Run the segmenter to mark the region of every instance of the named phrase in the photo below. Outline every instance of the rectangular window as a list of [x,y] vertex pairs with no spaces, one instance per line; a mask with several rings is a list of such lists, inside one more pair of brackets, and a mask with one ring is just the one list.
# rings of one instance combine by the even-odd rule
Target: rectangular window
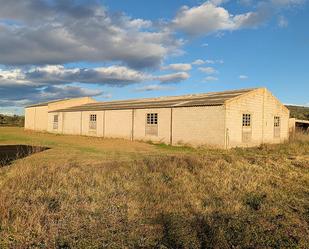
[[251,114],[245,113],[242,117],[242,141],[243,143],[247,143],[251,142],[252,136],[252,118]]
[[58,129],[58,127],[59,115],[54,115],[53,118],[53,128],[54,130]]
[[274,118],[274,127],[280,127],[280,117],[276,116]]
[[280,138],[280,134],[281,130],[280,128],[281,124],[280,118],[279,116],[275,116],[274,119],[274,137],[276,138]]
[[242,123],[243,127],[251,127],[251,114],[243,114],[243,119]]
[[157,125],[158,123],[158,114],[156,113],[148,113],[147,116],[147,124],[150,125],[154,124]]
[[89,129],[92,130],[96,130],[97,126],[97,115],[95,114],[91,114],[90,116]]
[[154,136],[158,136],[158,113],[148,113],[146,116],[146,124],[145,131],[146,135]]

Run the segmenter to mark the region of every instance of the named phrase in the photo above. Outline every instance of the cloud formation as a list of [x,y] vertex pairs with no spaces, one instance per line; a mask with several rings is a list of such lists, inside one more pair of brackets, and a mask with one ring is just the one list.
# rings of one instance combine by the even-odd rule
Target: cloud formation
[[138,92],[144,92],[157,91],[168,90],[172,90],[176,88],[168,86],[160,85],[147,85],[145,86],[139,87],[135,89]]
[[217,32],[232,31],[247,28],[254,28],[264,23],[282,9],[302,4],[306,2],[306,0],[274,0],[254,1],[246,0],[240,1],[246,5],[252,5],[254,10],[245,13],[233,15],[228,10],[221,6],[224,3],[229,1],[215,0],[211,0],[203,3],[201,5],[192,7],[184,6],[179,10],[175,18],[173,19],[171,24],[174,29],[179,30],[190,36],[208,35]]
[[189,35],[207,35],[219,31],[226,31],[239,29],[244,26],[248,26],[249,21],[254,13],[250,12],[233,16],[227,10],[222,7],[218,6],[219,2],[215,3],[208,1],[200,5],[190,8],[184,5],[179,11],[175,18],[172,22],[173,28],[180,30]]
[[213,81],[217,81],[220,80],[216,77],[212,76],[208,76],[204,79],[206,82]]
[[191,64],[185,63],[177,63],[175,64],[171,64],[167,66],[163,66],[162,69],[165,70],[181,71],[190,71],[192,68]]
[[157,82],[161,84],[178,83],[189,78],[189,74],[185,72],[180,72],[169,74],[157,75],[147,74],[137,70],[122,66],[115,66],[91,68],[67,68],[61,65],[48,65],[50,66],[33,67],[27,70],[17,69],[0,69],[0,106],[21,106],[37,102],[47,101],[55,99],[79,97],[84,96],[95,96],[110,97],[108,94],[100,90],[95,90],[73,85],[75,83],[84,84],[92,84],[113,87],[122,87],[130,85],[148,82]]
[[211,67],[201,67],[197,68],[200,69],[198,70],[207,74],[217,74],[218,72],[215,68]]
[[133,68],[159,67],[166,55],[177,52],[182,42],[173,37],[170,31],[162,29],[156,30],[149,20],[133,19],[123,14],[116,15],[108,12],[104,7],[95,1],[83,1],[71,0],[67,1],[57,0],[48,1],[42,0],[22,0],[12,1],[0,0],[0,64],[9,65],[30,65],[61,64],[79,61],[92,62],[121,62]]
[[76,86],[55,86],[49,85],[51,86],[37,87],[30,87],[26,85],[18,85],[6,86],[4,87],[0,85],[0,106],[2,107],[19,106],[23,106],[31,104],[40,102],[44,102],[57,99],[70,98],[80,97],[87,96],[96,96],[103,95],[105,92],[98,90],[93,90]]
[[239,79],[244,80],[248,79],[249,77],[246,75],[241,75],[240,74]]
[[[145,83],[152,84],[139,87],[140,91],[150,91],[170,89],[166,84],[177,83],[187,80],[190,76],[188,72],[195,66],[200,66],[199,70],[211,75],[218,72],[212,67],[207,67],[207,64],[224,63],[220,60],[208,60],[198,59],[191,63],[176,63],[164,66],[164,60],[173,55],[180,55],[186,39],[191,36],[203,36],[216,33],[256,27],[265,22],[274,16],[278,18],[278,26],[285,27],[289,22],[282,14],[280,10],[305,3],[307,0],[264,0],[260,1],[246,0],[239,0],[252,10],[244,13],[229,13],[224,4],[229,0],[209,0],[193,7],[183,6],[173,19],[164,21],[153,21],[137,18],[133,18],[123,13],[113,13],[103,6],[100,0],[16,0],[12,1],[0,0],[0,69],[0,90],[0,106],[21,106],[31,103],[69,97],[90,96],[99,96],[110,97],[108,93],[78,86],[74,83],[118,87]],[[72,68],[67,66],[68,63],[80,63],[86,66],[88,62],[109,65],[92,68]],[[163,74],[157,70],[170,70],[174,73]],[[204,80],[209,81],[219,80],[215,77],[209,76]],[[203,47],[209,46],[204,42]]]
[[174,83],[179,83],[179,82],[187,80],[190,76],[188,73],[184,72],[180,72],[176,73],[170,74],[158,76],[153,79],[155,79],[159,81],[163,84]]
[[31,86],[40,87],[50,85],[64,85],[74,83],[90,84],[105,85],[115,87],[120,87],[148,81],[157,81],[161,83],[176,83],[187,79],[191,76],[185,72],[180,72],[169,74],[160,75],[158,76],[144,73],[140,71],[121,66],[115,66],[91,68],[66,68],[61,65],[48,66],[40,67],[35,67],[24,71],[20,69],[6,70],[0,70],[0,86],[17,85]]

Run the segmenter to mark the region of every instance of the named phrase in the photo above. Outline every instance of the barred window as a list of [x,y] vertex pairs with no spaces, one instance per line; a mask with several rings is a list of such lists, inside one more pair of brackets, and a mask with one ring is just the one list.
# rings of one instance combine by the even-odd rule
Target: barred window
[[156,113],[148,113],[147,116],[147,124],[149,125],[156,124],[154,125],[158,124],[158,114]]
[[97,125],[96,120],[97,122],[97,115],[95,114],[91,114],[90,116],[89,129],[94,130],[96,129]]
[[58,127],[59,115],[54,115],[53,118],[53,129],[58,129]]
[[243,119],[242,123],[243,127],[250,127],[251,125],[251,114],[243,114]]
[[274,118],[274,127],[280,127],[280,117],[276,116]]
[[90,121],[95,122],[96,122],[97,118],[97,115],[95,114],[91,114],[90,117]]

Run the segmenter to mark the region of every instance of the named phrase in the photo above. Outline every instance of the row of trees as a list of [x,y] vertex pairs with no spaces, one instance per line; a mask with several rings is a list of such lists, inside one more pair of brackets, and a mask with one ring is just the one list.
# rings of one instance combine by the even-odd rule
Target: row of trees
[[293,118],[294,118],[302,120],[309,120],[309,107],[295,106],[287,106],[290,111],[291,115],[289,115]]
[[6,115],[0,114],[0,126],[14,126],[23,127],[24,125],[24,116],[20,116],[16,115],[12,116],[8,116]]

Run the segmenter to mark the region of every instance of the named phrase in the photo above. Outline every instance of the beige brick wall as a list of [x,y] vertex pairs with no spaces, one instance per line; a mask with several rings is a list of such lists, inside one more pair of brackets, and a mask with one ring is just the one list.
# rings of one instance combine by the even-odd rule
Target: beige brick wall
[[225,118],[225,111],[224,106],[212,106],[208,107],[200,107],[178,108],[173,108],[173,144],[182,144],[203,145],[205,144],[217,147],[223,148],[225,145],[225,130],[224,126]]
[[[139,109],[134,111],[134,139],[137,140],[160,142],[168,144],[170,141],[170,131],[171,113],[171,109],[169,108],[160,108],[156,109]],[[158,115],[158,136],[156,136],[146,135],[146,118],[147,113],[157,113]]]
[[107,110],[109,111],[105,111],[105,124],[104,137],[111,138],[120,138],[131,139],[132,135],[132,110]]
[[[59,112],[54,112],[52,113],[48,113],[48,129],[47,127],[48,132],[57,133],[62,134],[63,128],[63,114],[65,113]],[[58,129],[53,129],[53,127],[54,115],[58,115]]]
[[[289,110],[282,104],[277,99],[277,98],[272,95],[272,93],[267,90],[265,90],[265,101],[264,108],[265,112],[264,123],[264,138],[263,142],[266,143],[279,143],[288,140],[289,136]],[[280,129],[280,138],[274,138],[274,116],[279,116],[281,124]]]
[[64,112],[62,116],[63,120],[62,122],[63,126],[62,131],[63,134],[77,135],[81,135],[81,112]]
[[[226,118],[227,140],[228,147],[246,147],[259,145],[263,143],[277,143],[285,141],[288,137],[288,122],[289,112],[267,89],[261,88],[240,97],[227,102],[226,109]],[[250,142],[244,143],[242,140],[242,115],[247,113],[252,115],[252,137]],[[279,116],[281,120],[281,130],[280,138],[276,139],[274,136],[274,116]]]
[[42,106],[40,107],[36,107],[35,110],[35,130],[42,131],[47,131],[48,112],[48,107],[46,106]]
[[53,111],[58,109],[62,109],[80,105],[90,103],[96,102],[95,100],[89,97],[85,97],[81,98],[77,98],[66,100],[60,101],[43,106],[41,106],[25,108],[25,129],[41,131],[52,131],[52,127],[50,126],[50,122],[48,112]]
[[[259,91],[255,91],[236,99],[226,104],[226,118],[227,140],[227,147],[246,146],[250,146],[259,145],[262,141],[262,132],[263,122],[262,124],[263,116],[263,92]],[[251,123],[252,135],[251,142],[243,143],[242,138],[242,130],[243,132],[242,122],[243,114],[251,114]]]
[[[254,146],[263,143],[277,143],[285,141],[289,135],[289,112],[268,90],[261,88],[227,102],[226,106],[190,107],[172,108],[172,113],[170,108],[128,110],[120,110],[73,112],[59,113],[58,131],[53,129],[53,116],[58,113],[47,113],[47,106],[43,107],[26,108],[26,116],[25,127],[28,129],[43,130],[65,134],[132,139],[133,134],[134,140],[139,140],[161,142],[169,144],[171,140],[171,130],[173,145],[181,144],[202,145],[209,145],[223,148],[241,146]],[[242,115],[248,113],[252,115],[252,136],[250,142],[244,143],[242,139]],[[158,113],[158,136],[153,136],[146,135],[146,121],[147,113]],[[280,138],[276,139],[274,136],[274,116],[279,116],[281,123]],[[90,114],[97,114],[97,125],[96,130],[89,130]],[[132,126],[133,124],[134,130],[132,134]],[[171,128],[171,118],[173,123]]]
[[[77,112],[81,115],[82,119],[82,135],[89,136],[94,136],[103,137],[104,132],[103,131],[104,125],[103,120],[104,122],[104,111],[92,111],[94,112],[88,111],[84,111],[86,112]],[[89,129],[90,119],[90,115],[97,115],[97,125],[96,130],[91,130]]]
[[25,108],[25,129],[41,131],[47,131],[48,113],[48,107],[46,106],[41,106],[37,107]]
[[32,130],[34,130],[35,122],[35,108],[26,108],[25,111],[25,129]]

